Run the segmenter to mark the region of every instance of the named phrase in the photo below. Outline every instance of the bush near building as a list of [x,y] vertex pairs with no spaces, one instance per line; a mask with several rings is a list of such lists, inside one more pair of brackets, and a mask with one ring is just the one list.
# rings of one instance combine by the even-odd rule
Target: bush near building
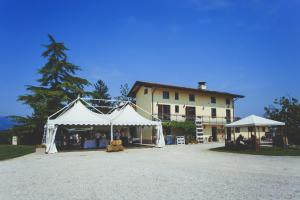
[[167,122],[163,122],[162,124],[164,129],[168,129],[172,131],[171,132],[176,129],[181,131],[181,134],[186,137],[186,142],[191,143],[196,142],[195,133],[196,135],[196,127],[195,123],[194,123],[190,121],[179,122],[177,121],[171,121]]

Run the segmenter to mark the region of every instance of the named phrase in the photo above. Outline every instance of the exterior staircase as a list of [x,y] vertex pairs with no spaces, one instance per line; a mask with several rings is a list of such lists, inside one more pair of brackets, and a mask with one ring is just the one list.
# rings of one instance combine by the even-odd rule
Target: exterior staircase
[[203,125],[201,120],[200,119],[196,119],[195,123],[196,127],[196,139],[199,143],[203,143],[204,142],[203,129]]
[[45,145],[46,144],[46,140],[47,132],[45,128],[44,131],[42,139],[42,144]]

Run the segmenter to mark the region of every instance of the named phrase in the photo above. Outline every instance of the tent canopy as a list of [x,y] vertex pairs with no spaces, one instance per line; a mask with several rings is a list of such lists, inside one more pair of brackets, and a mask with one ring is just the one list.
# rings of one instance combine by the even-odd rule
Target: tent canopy
[[79,100],[73,104],[73,106],[64,112],[59,116],[55,119],[51,120],[51,119],[48,120],[48,124],[59,125],[102,125],[100,126],[106,125],[110,125],[110,121],[108,117],[107,116],[103,114],[99,114],[90,110],[85,105],[81,104],[83,103]]
[[273,120],[272,120],[265,118],[254,115],[250,115],[250,116],[244,118],[230,124],[227,124],[226,127],[242,127],[259,126],[280,126],[285,125],[285,123]]
[[133,107],[129,104],[126,104],[125,106],[120,109],[117,109],[112,112],[109,116],[110,119],[112,124],[115,125],[122,125],[126,126],[126,125],[130,126],[134,125],[135,126],[153,126],[160,125],[160,122],[150,120],[145,118],[135,111]]

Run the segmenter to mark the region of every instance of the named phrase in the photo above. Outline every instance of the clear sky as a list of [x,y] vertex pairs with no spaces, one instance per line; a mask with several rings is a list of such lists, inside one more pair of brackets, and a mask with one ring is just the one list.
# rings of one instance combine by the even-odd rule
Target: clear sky
[[58,41],[62,41],[70,48],[69,57],[71,62],[80,66],[83,70],[78,74],[93,82],[102,78],[107,84],[113,97],[118,95],[120,84],[127,83],[131,86],[136,80],[140,80],[195,87],[200,79],[207,81],[208,89],[232,92],[247,96],[236,104],[236,114],[241,117],[250,114],[263,114],[265,106],[271,104],[274,98],[288,95],[300,98],[300,0],[159,0],[125,0],[108,0],[104,1],[78,0],[28,0],[24,1],[8,0],[0,0],[0,103],[0,115],[10,115],[15,114],[24,115],[30,113],[30,109],[16,101],[18,95],[24,94],[26,85],[35,84],[38,77],[36,70],[46,62],[40,55],[45,48],[41,45],[48,42],[47,33],[52,34]]

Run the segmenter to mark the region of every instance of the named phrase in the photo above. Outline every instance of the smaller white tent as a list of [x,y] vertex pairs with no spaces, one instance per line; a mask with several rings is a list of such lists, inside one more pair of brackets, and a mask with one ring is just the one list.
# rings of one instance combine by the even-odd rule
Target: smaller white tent
[[162,125],[160,121],[152,121],[148,119],[145,118],[135,111],[135,109],[128,103],[127,103],[120,109],[115,109],[109,116],[109,117],[111,121],[111,126],[115,126],[113,125],[120,126],[152,126],[156,127],[156,147],[163,147],[165,146],[165,142],[162,129]]
[[[273,120],[272,120],[254,115],[250,115],[250,116],[244,118],[232,123],[226,125],[226,127],[232,128],[237,127],[251,127],[255,128],[253,130],[256,136],[256,128],[259,127],[266,127],[281,126],[285,125],[285,123]],[[235,129],[233,129],[234,131],[234,141],[235,139]],[[259,136],[260,139],[260,132],[258,132]],[[227,129],[226,130],[227,132]]]
[[268,126],[266,127],[275,126],[280,126],[285,125],[285,123],[273,120],[272,120],[265,118],[254,115],[250,115],[250,116],[244,118],[232,123],[226,125],[226,127],[251,127]]

